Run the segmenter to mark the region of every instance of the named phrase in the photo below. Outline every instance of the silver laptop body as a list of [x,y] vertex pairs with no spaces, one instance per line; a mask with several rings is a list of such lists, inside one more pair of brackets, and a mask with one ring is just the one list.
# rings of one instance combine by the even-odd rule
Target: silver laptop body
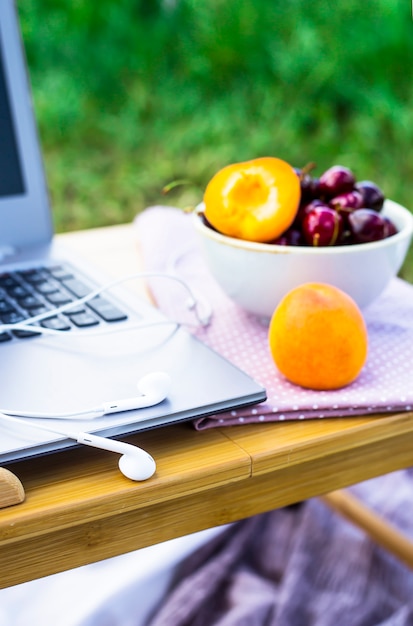
[[[148,428],[157,427],[262,401],[266,391],[248,376],[209,349],[183,329],[170,323],[159,311],[122,288],[117,288],[104,295],[105,306],[126,314],[126,319],[108,323],[99,318],[99,323],[85,328],[74,327],[57,335],[16,336],[10,329],[6,334],[0,332],[0,387],[0,410],[10,410],[47,413],[76,412],[112,399],[139,395],[135,385],[141,377],[151,372],[164,371],[171,376],[171,390],[167,398],[156,406],[116,413],[95,419],[25,419],[25,425],[0,421],[0,464],[75,445],[69,438],[30,428],[35,423],[57,429],[86,431],[114,437]],[[36,284],[35,278],[50,270],[51,281],[57,283],[59,291],[68,294],[63,277],[72,275],[90,290],[105,279],[99,273],[60,249],[54,240],[47,188],[37,134],[17,15],[13,0],[0,1],[0,324],[15,318],[7,313],[9,290],[22,294],[21,303],[33,302],[25,293],[25,286]],[[40,291],[37,297],[45,304],[51,296]],[[87,308],[88,319],[92,319],[96,312]],[[70,317],[63,314],[58,317],[65,323]],[[177,297],[186,297],[177,286]]]

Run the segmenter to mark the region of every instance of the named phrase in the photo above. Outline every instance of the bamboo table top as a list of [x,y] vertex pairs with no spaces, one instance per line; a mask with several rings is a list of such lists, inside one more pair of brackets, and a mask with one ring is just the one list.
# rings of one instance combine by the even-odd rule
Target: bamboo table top
[[[157,460],[156,476],[145,482],[134,484],[119,473],[116,454],[90,448],[78,448],[43,457],[14,463],[8,467],[22,482],[26,496],[24,502],[0,510],[0,588],[69,569],[213,526],[223,524],[335,490],[378,475],[413,465],[413,412],[389,415],[225,427],[198,432],[189,424],[180,424],[131,436],[123,440],[142,446]],[[139,270],[139,254],[132,225],[124,225],[60,235],[61,240],[113,277]],[[144,285],[132,287],[144,293]]]

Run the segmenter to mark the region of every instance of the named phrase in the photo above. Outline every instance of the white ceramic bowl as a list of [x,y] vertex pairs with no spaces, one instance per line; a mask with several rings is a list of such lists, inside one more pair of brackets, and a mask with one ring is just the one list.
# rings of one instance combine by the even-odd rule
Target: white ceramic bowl
[[194,212],[194,221],[206,261],[212,274],[228,296],[245,310],[269,318],[283,296],[293,288],[305,282],[325,282],[336,286],[349,294],[360,307],[364,308],[377,298],[400,269],[408,250],[413,232],[413,216],[407,209],[392,201],[386,200],[382,212],[392,220],[399,233],[380,241],[346,246],[317,247],[285,246],[244,241],[222,235],[205,225],[201,215],[202,205]]

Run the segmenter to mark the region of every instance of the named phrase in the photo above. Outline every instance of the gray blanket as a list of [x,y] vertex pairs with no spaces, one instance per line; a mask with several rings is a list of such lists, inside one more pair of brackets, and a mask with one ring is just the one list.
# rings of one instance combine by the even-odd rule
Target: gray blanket
[[[376,544],[362,531],[330,510],[318,498],[295,506],[277,510],[238,522],[184,561],[178,571],[172,586],[159,609],[150,622],[151,626],[413,626],[413,572]],[[413,470],[406,470],[361,483],[350,490],[355,495],[396,526],[413,541]]]

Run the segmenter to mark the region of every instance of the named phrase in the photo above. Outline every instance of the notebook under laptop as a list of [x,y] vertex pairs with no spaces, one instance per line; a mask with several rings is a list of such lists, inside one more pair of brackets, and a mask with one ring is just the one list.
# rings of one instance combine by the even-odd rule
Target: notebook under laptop
[[[183,329],[168,323],[161,313],[126,290],[118,288],[94,303],[37,322],[52,329],[67,328],[58,335],[39,335],[0,327],[0,410],[55,413],[78,411],[112,399],[137,395],[136,381],[150,372],[163,371],[170,375],[172,383],[168,397],[157,406],[111,414],[92,420],[25,419],[28,426],[0,421],[0,464],[75,445],[71,439],[31,428],[30,424],[36,423],[72,432],[76,430],[116,436],[173,423],[265,400],[265,390],[244,373],[208,348]],[[80,295],[104,280],[94,269],[67,255],[54,240],[47,190],[33,113],[17,14],[13,0],[0,1],[0,323],[15,323]],[[177,288],[177,297],[186,297],[180,292]],[[155,325],[139,327],[149,322]]]

